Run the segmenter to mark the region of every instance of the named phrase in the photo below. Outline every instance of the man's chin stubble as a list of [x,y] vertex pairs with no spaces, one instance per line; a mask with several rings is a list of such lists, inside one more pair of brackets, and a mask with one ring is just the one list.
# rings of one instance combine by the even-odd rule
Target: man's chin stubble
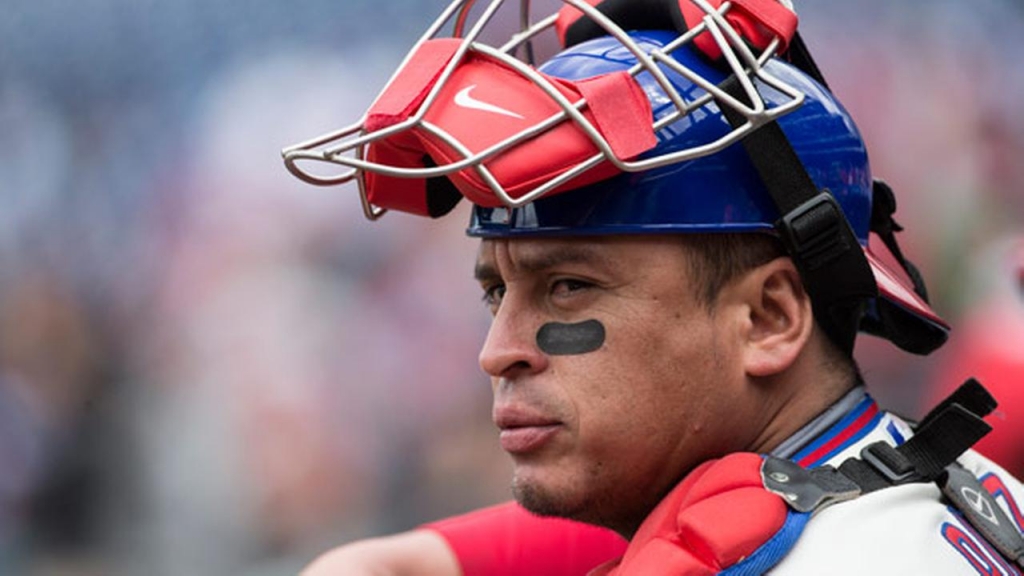
[[512,493],[517,502],[528,511],[541,516],[550,516],[573,519],[577,518],[580,506],[573,506],[563,497],[559,497],[534,484],[514,480],[512,486]]
[[525,509],[536,515],[564,518],[593,524],[607,526],[605,519],[600,513],[601,508],[592,504],[585,498],[575,495],[560,495],[552,492],[534,483],[523,482],[516,479],[512,485],[512,493],[517,502]]
[[600,499],[589,498],[578,494],[570,495],[559,495],[535,483],[526,482],[516,478],[512,484],[512,492],[515,499],[523,508],[536,515],[563,518],[612,529],[628,539],[639,525],[643,518],[622,519],[615,517],[616,499],[627,495],[623,493],[609,496],[614,501],[606,501],[602,503]]

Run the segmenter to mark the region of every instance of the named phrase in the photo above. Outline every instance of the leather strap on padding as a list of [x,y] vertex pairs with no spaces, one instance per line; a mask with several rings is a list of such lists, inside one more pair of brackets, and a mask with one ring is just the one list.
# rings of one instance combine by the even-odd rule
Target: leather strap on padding
[[1024,539],[1010,518],[980,481],[970,472],[963,467],[955,464],[947,468],[945,478],[938,483],[944,495],[968,520],[973,527],[981,533],[986,541],[990,543],[1009,560],[1019,567],[1024,568]]

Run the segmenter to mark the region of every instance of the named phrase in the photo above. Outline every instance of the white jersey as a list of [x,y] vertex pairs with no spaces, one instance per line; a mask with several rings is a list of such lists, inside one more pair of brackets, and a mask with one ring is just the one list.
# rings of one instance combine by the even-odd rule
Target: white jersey
[[[1002,557],[968,522],[959,511],[950,506],[935,483],[912,483],[880,490],[821,510],[812,517],[795,546],[769,574],[774,576],[919,575],[1020,575],[1021,571]],[[789,457],[806,467],[828,464],[837,466],[849,457],[857,456],[865,446],[880,440],[895,445],[901,444],[913,434],[909,425],[898,417],[880,410],[871,398],[862,393],[852,399],[857,405],[821,434],[811,434],[812,440]],[[957,459],[998,502],[1018,532],[1024,533],[1024,519],[1021,506],[1024,502],[1024,486],[1002,468],[975,452],[969,451]]]

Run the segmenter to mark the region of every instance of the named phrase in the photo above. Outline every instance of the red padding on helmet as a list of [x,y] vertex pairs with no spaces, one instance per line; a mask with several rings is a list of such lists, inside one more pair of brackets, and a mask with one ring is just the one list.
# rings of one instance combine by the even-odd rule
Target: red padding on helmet
[[[496,58],[470,51],[439,91],[423,118],[475,155],[559,113],[563,109],[540,86]],[[617,158],[630,159],[656,146],[650,103],[639,85],[624,71],[575,82],[546,77],[556,90],[571,102],[588,99],[582,113],[606,139]],[[599,149],[574,121],[563,121],[528,140],[503,150],[482,163],[512,198],[519,197],[595,155]],[[373,162],[391,166],[424,167],[426,155],[439,167],[463,160],[466,156],[445,139],[417,125],[368,145],[367,158]],[[388,89],[371,112],[381,119],[378,126],[396,123],[413,114],[437,79],[437,74],[421,71],[406,73],[418,60],[418,54]],[[393,178],[366,171],[367,196],[375,206],[428,215],[424,178]],[[480,206],[498,206],[503,204],[477,170],[472,166],[447,176],[463,195]],[[605,162],[555,190],[561,191],[598,181],[618,173],[612,164]],[[442,58],[432,58],[447,48],[433,49],[428,41],[420,49],[426,49],[435,69],[443,68]]]
[[[442,72],[460,45],[460,41],[452,39],[440,39],[422,44],[409,61],[372,105],[367,114],[363,129],[370,133],[401,123],[415,114]],[[426,182],[421,178],[398,178],[366,170],[364,177],[368,201],[377,206],[426,216],[431,213],[428,208]],[[424,166],[424,152],[418,139],[409,131],[402,131],[367,147],[366,161],[404,168],[420,168]]]
[[[566,35],[568,28],[583,16],[583,12],[566,3],[559,11],[555,26],[556,33],[562,47],[566,46]],[[585,0],[586,4],[596,7],[605,0]]]
[[443,70],[461,44],[461,40],[451,39],[439,39],[423,43],[387,88],[371,106],[364,124],[365,131],[374,132],[399,123],[411,117],[417,110]]
[[[364,171],[364,182],[369,202],[379,207],[426,216],[430,215],[427,203],[427,195],[426,180],[422,178],[399,178],[371,171]],[[369,162],[408,168],[423,168],[424,152],[418,139],[411,132],[401,132],[386,139],[377,142],[367,147],[366,158]]]
[[[784,52],[797,29],[798,19],[796,14],[775,0],[731,0],[733,6],[726,15],[726,19],[740,35],[745,40],[757,49],[764,49],[777,36],[782,40],[777,52]],[[690,0],[678,0],[678,6],[688,27],[692,29],[700,24],[706,13]],[[722,50],[710,33],[704,32],[694,39],[695,46],[711,59],[716,60],[722,57]],[[723,0],[710,0],[709,4],[717,10],[722,4]]]
[[779,37],[781,42],[779,53],[785,52],[788,48],[788,43],[796,32],[798,25],[798,15],[780,3],[776,0],[732,0],[734,8],[746,13],[751,19],[744,18],[742,14],[730,14],[727,18],[740,33],[745,38],[759,48],[765,48],[774,37]]
[[652,130],[637,130],[638,126],[651,125],[652,113],[648,99],[644,93],[625,71],[603,75],[577,82],[575,86],[586,100],[594,122],[597,128],[605,137],[617,158],[623,159],[635,157],[653,147],[656,143]]

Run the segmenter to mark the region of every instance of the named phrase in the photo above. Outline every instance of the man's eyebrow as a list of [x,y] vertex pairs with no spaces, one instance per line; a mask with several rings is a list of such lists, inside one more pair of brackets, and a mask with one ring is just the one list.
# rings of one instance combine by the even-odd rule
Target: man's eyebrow
[[[528,272],[537,272],[549,269],[560,265],[585,263],[590,264],[600,264],[606,261],[605,255],[594,247],[587,245],[568,245],[521,255],[516,260],[516,268],[521,271]],[[477,262],[474,269],[474,277],[479,281],[489,280],[500,277],[500,273],[491,262]]]
[[497,270],[492,264],[483,262],[477,262],[474,268],[474,277],[476,280],[481,282],[495,279],[501,277]]

